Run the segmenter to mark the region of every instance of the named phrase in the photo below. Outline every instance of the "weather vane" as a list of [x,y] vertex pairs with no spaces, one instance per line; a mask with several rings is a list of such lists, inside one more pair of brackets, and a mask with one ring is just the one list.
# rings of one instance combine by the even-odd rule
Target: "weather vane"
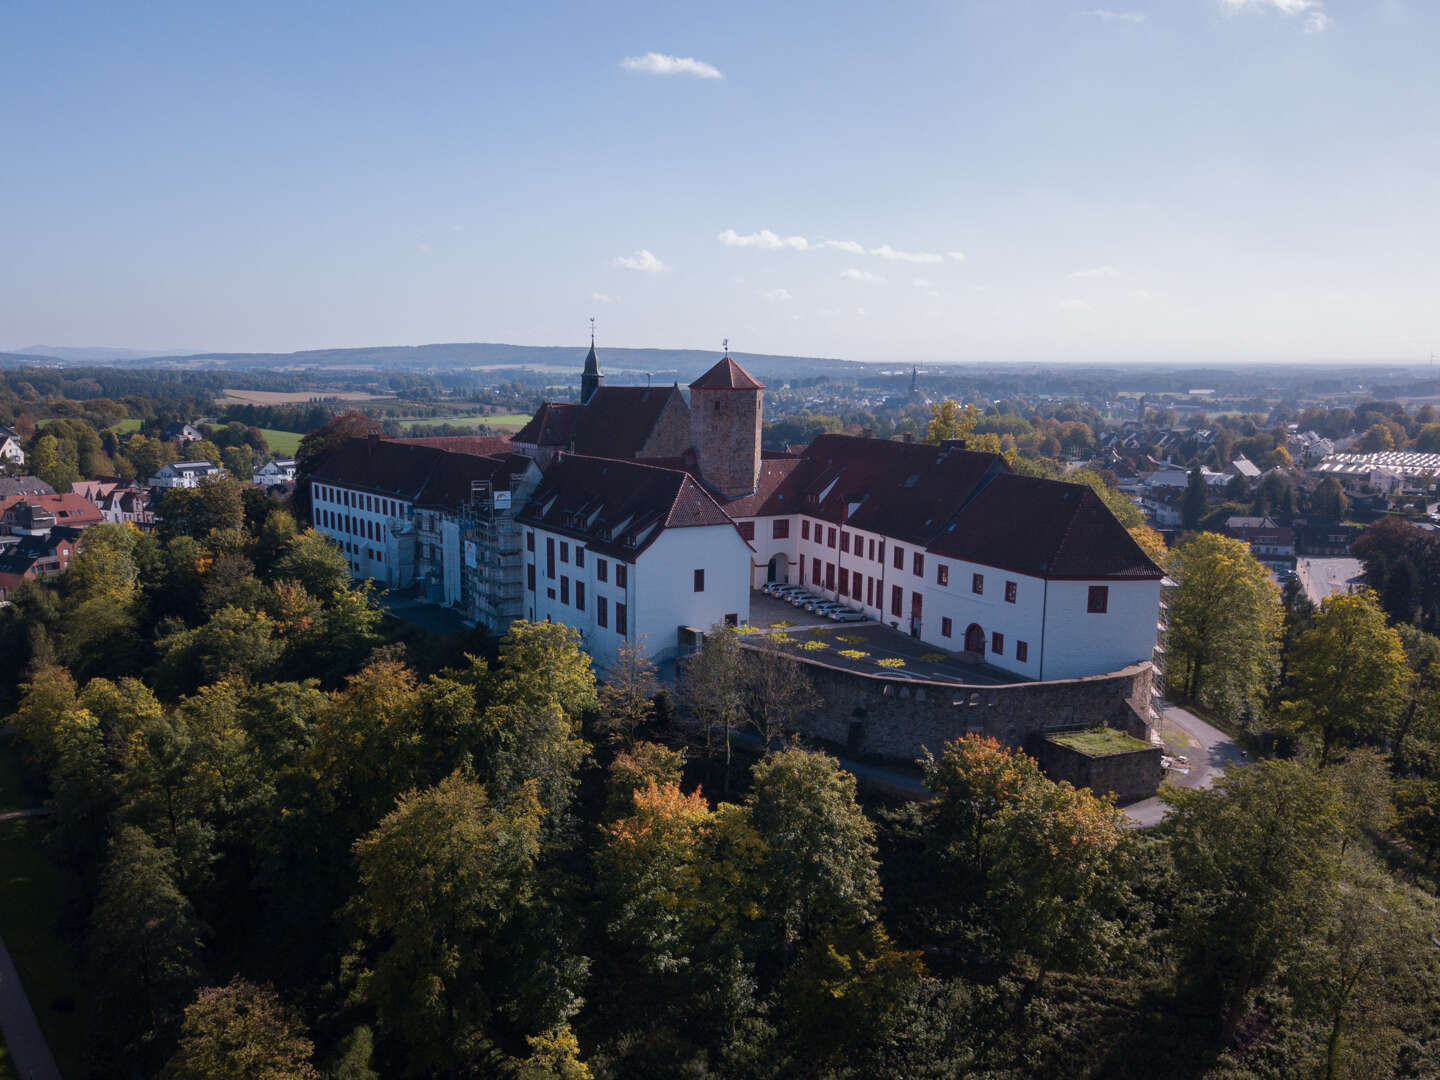
[[589,318],[592,348],[595,343],[596,319],[592,314]]
[[724,354],[728,356],[728,337],[722,340],[722,347]]

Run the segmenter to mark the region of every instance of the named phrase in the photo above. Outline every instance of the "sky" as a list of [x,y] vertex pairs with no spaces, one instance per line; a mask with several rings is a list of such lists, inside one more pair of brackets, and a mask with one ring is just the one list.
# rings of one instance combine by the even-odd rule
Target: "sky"
[[1440,5],[1433,0],[903,0],[886,3],[389,3],[75,3],[10,0],[0,6],[0,349],[37,344],[247,352],[456,341],[584,345],[592,314],[603,346],[706,347],[899,362],[1105,362],[1421,361],[1440,346],[1440,94],[1435,77]]

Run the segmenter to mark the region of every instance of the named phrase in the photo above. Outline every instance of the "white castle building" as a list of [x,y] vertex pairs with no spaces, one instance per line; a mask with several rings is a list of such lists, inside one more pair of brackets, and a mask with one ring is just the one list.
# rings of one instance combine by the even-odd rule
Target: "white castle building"
[[602,669],[627,640],[663,660],[682,650],[690,630],[749,622],[751,589],[775,580],[802,584],[944,651],[963,653],[1025,678],[1046,680],[1102,674],[1151,658],[1155,645],[1162,575],[1089,487],[1018,475],[998,456],[947,443],[939,446],[839,435],[823,435],[797,454],[761,452],[764,386],[727,355],[690,385],[688,402],[679,387],[605,387],[593,344],[585,363],[580,404],[545,403],[513,440],[353,440],[326,459],[310,479],[315,524],[344,547],[354,573],[399,588],[421,580],[433,596],[500,633],[512,618],[547,619],[574,626]]

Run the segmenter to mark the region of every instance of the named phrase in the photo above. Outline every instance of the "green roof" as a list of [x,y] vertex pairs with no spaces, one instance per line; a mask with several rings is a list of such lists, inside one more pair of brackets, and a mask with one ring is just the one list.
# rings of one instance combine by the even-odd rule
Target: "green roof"
[[1151,749],[1151,744],[1114,729],[1102,727],[1083,731],[1061,733],[1048,736],[1048,741],[1077,751],[1090,757],[1100,757]]

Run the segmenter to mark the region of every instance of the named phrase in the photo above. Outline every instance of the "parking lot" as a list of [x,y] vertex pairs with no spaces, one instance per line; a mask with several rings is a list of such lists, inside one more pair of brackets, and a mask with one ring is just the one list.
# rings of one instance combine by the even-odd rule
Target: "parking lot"
[[782,648],[800,657],[875,675],[904,679],[934,680],[969,685],[996,685],[1029,681],[1024,678],[934,647],[875,621],[838,623],[756,590],[751,595],[751,624],[754,635],[765,635],[778,640]]

